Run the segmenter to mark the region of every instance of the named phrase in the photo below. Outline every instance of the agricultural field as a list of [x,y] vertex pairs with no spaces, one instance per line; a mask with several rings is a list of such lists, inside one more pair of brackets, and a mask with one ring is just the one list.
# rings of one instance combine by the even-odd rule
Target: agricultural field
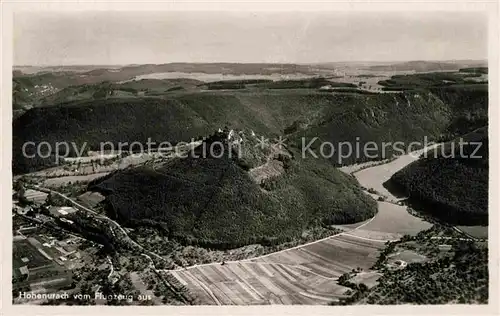
[[299,247],[275,253],[250,260],[255,262],[278,263],[294,265],[295,264],[299,265],[318,275],[331,278],[336,278],[343,274],[359,267],[363,269],[369,269],[377,259],[378,253],[385,245],[381,242],[374,242],[343,234],[335,236]]
[[134,288],[144,295],[149,295],[153,300],[156,306],[161,304],[161,299],[155,295],[152,289],[148,289],[148,285],[144,282],[143,277],[139,272],[131,272],[130,275],[131,282]]
[[392,254],[388,256],[388,263],[393,263],[397,261],[402,261],[408,263],[419,263],[424,262],[428,260],[425,256],[418,253],[414,251],[405,249],[396,249],[396,253]]
[[362,283],[366,285],[368,289],[372,288],[376,285],[378,280],[382,275],[380,272],[362,272],[358,273],[352,278],[349,281],[356,284],[360,284]]
[[379,250],[384,247],[384,243],[363,240],[355,237],[340,234],[322,240],[260,257],[238,261],[205,265],[169,272],[201,300],[200,304],[219,304],[223,305],[242,304],[326,304],[344,297],[348,288],[337,284],[337,278],[344,273],[349,272],[357,268],[368,269],[376,262]]
[[88,191],[83,194],[79,196],[78,195],[78,200],[89,207],[93,208],[95,207],[106,198],[101,194],[97,192]]
[[17,269],[23,266],[26,266],[30,269],[32,269],[50,265],[52,264],[52,260],[49,259],[37,250],[27,239],[23,239],[13,243],[13,268]]
[[323,277],[312,273],[300,266],[292,266],[284,264],[273,264],[262,262],[235,262],[231,263],[201,266],[181,271],[169,272],[198,297],[200,304],[235,305],[291,304],[326,304],[339,297],[343,297],[348,288],[338,285],[334,279]]
[[[109,160],[103,163],[95,161],[71,164],[65,164],[30,173],[30,176],[37,177],[48,178],[44,184],[50,186],[65,185],[60,182],[74,181],[82,181],[91,180],[96,177],[103,176],[110,172],[114,171],[118,169],[123,169],[132,166],[143,164],[155,158],[158,154],[153,152],[139,155],[130,155],[113,161]],[[85,157],[88,158],[95,158],[93,157]]]
[[76,177],[87,176],[91,176],[94,174],[102,174],[111,172],[116,170],[116,162],[112,165],[104,166],[94,162],[94,163],[75,165],[76,166],[68,165],[62,165],[45,169],[37,172],[30,173],[30,177],[51,178],[57,179],[54,182],[49,182],[49,184],[55,185],[59,185],[57,178]]
[[85,175],[77,176],[79,175],[71,176],[66,176],[54,178],[49,178],[45,180],[44,179],[43,186],[54,188],[67,185],[69,184],[80,183],[86,183],[98,178],[104,177],[109,173],[105,172],[103,173],[96,173]]

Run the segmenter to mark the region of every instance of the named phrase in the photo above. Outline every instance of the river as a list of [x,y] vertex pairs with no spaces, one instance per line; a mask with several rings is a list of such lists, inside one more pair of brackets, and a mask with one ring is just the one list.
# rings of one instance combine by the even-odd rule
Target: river
[[[395,196],[384,187],[383,183],[390,179],[392,175],[416,160],[428,148],[410,152],[384,164],[375,165],[370,167],[365,164],[361,166],[366,168],[352,173],[363,187],[376,190],[379,194],[366,193],[376,200],[382,195],[386,197],[386,201],[377,201],[378,211],[374,217],[364,222],[348,225],[344,225],[344,228],[351,229],[364,224],[363,229],[357,229],[352,235],[365,239],[385,241],[390,240],[396,240],[406,234],[410,235],[414,235],[423,230],[430,228],[432,224],[424,220],[409,213],[405,205],[398,205],[396,202],[401,199]],[[344,173],[348,170],[356,170],[356,165],[349,168],[343,168]]]
[[388,200],[397,201],[402,199],[397,197],[386,189],[383,185],[383,183],[390,179],[395,173],[418,159],[421,154],[426,150],[433,148],[438,145],[434,145],[405,154],[400,156],[396,159],[387,163],[363,169],[354,173],[354,175],[360,184],[364,187],[368,189],[372,188],[388,199]]

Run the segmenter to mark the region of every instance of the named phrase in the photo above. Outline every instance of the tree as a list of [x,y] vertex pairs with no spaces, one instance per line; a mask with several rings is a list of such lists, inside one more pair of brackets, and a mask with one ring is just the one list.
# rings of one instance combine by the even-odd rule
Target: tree
[[338,284],[342,285],[346,283],[350,278],[350,274],[349,273],[345,273],[341,275],[338,280]]
[[363,293],[368,291],[368,287],[363,283],[360,283],[358,286],[360,292]]
[[46,203],[46,204],[56,206],[68,206],[68,201],[60,196],[52,192],[50,192],[47,198]]

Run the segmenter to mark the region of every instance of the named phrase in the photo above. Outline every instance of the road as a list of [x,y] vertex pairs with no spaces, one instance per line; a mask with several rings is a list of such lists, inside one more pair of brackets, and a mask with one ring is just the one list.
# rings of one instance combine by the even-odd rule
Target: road
[[[164,270],[161,270],[157,269],[154,262],[150,256],[148,254],[142,253],[141,255],[149,259],[150,263],[150,267],[164,284],[167,287],[172,291],[181,299],[185,302],[188,303],[192,304],[192,301],[188,298],[181,292],[177,291],[178,290],[167,281],[165,281],[165,280],[161,273]],[[217,305],[222,305],[218,299],[214,296],[215,301],[219,304]]]
[[110,272],[107,278],[110,279],[114,272],[114,267],[111,259],[108,255],[107,258],[107,259],[110,265]]

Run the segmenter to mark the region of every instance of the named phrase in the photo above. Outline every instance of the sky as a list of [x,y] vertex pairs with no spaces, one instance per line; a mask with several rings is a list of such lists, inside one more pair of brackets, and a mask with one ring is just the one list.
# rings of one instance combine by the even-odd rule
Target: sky
[[244,12],[86,12],[54,12],[50,13],[17,13],[14,17],[14,49],[13,56],[15,65],[113,65],[180,62],[252,62],[307,63],[353,61],[457,60],[468,59],[487,59],[487,17],[477,13],[459,13],[433,12],[407,13],[397,12],[345,13],[290,12],[286,13]]

